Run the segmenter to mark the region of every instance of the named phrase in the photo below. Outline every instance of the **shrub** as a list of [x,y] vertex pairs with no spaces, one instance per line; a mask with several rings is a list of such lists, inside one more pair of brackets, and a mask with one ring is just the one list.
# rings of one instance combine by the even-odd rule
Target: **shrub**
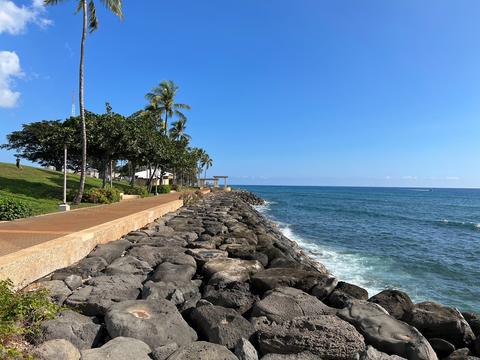
[[0,280],[0,359],[27,359],[32,358],[27,355],[23,355],[21,350],[14,345],[18,344],[22,344],[27,340],[33,339],[39,333],[41,324],[44,320],[53,319],[62,308],[50,301],[47,290],[44,289],[31,292],[14,292],[12,283],[8,280]]
[[93,188],[86,190],[84,194],[83,201],[98,204],[108,204],[120,201],[120,192],[118,189],[111,187],[105,188]]
[[33,210],[31,206],[21,201],[11,198],[0,198],[0,220],[13,220],[28,217],[33,215]]
[[170,185],[161,185],[157,187],[157,192],[163,194],[172,192],[170,191],[172,190]]
[[142,197],[148,197],[149,195],[147,187],[141,186],[131,186],[124,189],[124,193],[130,195],[139,195]]

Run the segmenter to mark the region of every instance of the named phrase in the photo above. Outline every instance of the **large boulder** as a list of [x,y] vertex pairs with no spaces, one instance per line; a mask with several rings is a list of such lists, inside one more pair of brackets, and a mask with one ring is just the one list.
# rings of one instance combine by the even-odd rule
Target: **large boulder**
[[150,281],[146,282],[142,291],[142,298],[148,300],[166,299],[174,304],[182,311],[194,307],[201,298],[199,287],[201,283],[200,279],[195,281],[181,282],[154,282]]
[[122,239],[105,244],[101,244],[96,247],[87,257],[100,257],[104,259],[109,264],[119,257],[128,249],[133,245],[127,240]]
[[236,344],[234,350],[235,355],[237,356],[239,360],[258,360],[258,354],[254,346],[247,339],[241,338]]
[[442,360],[477,360],[480,358],[472,356],[471,351],[467,348],[464,348],[453,351],[449,356]]
[[458,348],[466,347],[476,338],[470,326],[458,310],[432,302],[424,302],[416,305],[408,321],[409,324],[417,328],[422,334],[428,338],[440,338],[448,341]]
[[228,228],[220,222],[211,222],[209,223],[204,223],[205,233],[209,235],[214,236],[226,233],[228,230]]
[[178,345],[175,343],[171,343],[166,345],[158,347],[153,351],[152,350],[151,357],[155,360],[167,360],[169,357],[171,355],[176,351],[178,350]]
[[473,350],[476,356],[480,356],[480,337],[477,337],[473,344]]
[[413,360],[437,360],[436,354],[426,339],[421,334],[418,330],[407,324],[396,319],[388,314],[385,310],[375,303],[363,302],[358,301],[348,304],[346,308],[338,311],[338,316],[354,325],[357,329],[364,337],[367,343],[384,352],[401,356]]
[[111,305],[121,301],[137,299],[143,287],[141,281],[141,277],[134,275],[123,274],[125,275],[107,276],[96,277],[87,281],[87,286],[78,289],[66,300],[66,304],[81,311],[83,314],[91,316],[104,315]]
[[436,353],[439,358],[442,359],[448,356],[454,351],[455,351],[455,346],[447,341],[442,339],[436,338],[430,338],[428,340],[430,344]]
[[347,306],[351,302],[357,300],[368,300],[368,291],[356,285],[341,281],[340,281],[336,287],[330,295],[325,299],[325,303],[331,306],[336,308],[341,309]]
[[75,312],[68,310],[59,314],[57,318],[50,320],[44,321],[41,326],[36,343],[40,343],[51,340],[60,339],[66,340],[73,344],[77,349],[87,349],[98,345],[102,340],[104,332],[102,327],[95,318],[91,318]]
[[230,349],[233,349],[236,343],[242,338],[248,339],[255,331],[251,323],[241,316],[239,313],[232,309],[213,305],[205,305],[193,309],[190,315],[190,319],[192,324],[199,332],[205,338],[210,342],[216,343],[225,346]]
[[313,296],[306,293],[301,290],[289,287],[281,287],[267,292],[262,300],[256,302],[252,311],[251,316],[256,317],[264,316],[270,320],[279,323],[301,316],[309,316],[313,317],[330,314],[334,314],[336,310],[329,307]]
[[165,247],[175,246],[180,247],[184,247],[187,245],[187,241],[181,236],[176,234],[172,236],[166,236],[162,235],[158,236],[145,237],[135,242],[134,246],[141,246],[146,245],[150,246]]
[[260,359],[262,360],[318,360],[322,359],[320,357],[309,352],[300,352],[302,353],[292,354],[267,354]]
[[463,318],[467,321],[476,337],[480,337],[480,315],[476,313],[470,312],[462,312]]
[[367,346],[366,350],[363,352],[359,354],[359,360],[404,360],[405,358],[395,355],[389,355],[385,353],[379,351],[373,347],[371,346]]
[[257,290],[263,292],[280,287],[292,287],[300,289],[306,292],[310,292],[311,289],[322,281],[326,275],[316,271],[308,271],[299,269],[287,268],[270,268],[259,272],[252,276],[252,283]]
[[33,349],[32,354],[36,360],[80,360],[80,353],[78,349],[70,342],[66,340],[62,339],[56,339],[47,341],[38,346]]
[[316,355],[320,358],[326,360],[355,360],[357,354],[365,349],[363,337],[359,334],[353,326],[333,315],[325,315],[314,317],[298,317],[292,320],[285,321],[281,325],[274,322],[269,324],[267,323],[257,327],[258,344],[262,353],[294,354],[301,353],[306,351]]
[[236,282],[224,283],[220,282],[220,283],[208,285],[204,288],[203,298],[214,305],[235,309],[237,311],[242,315],[250,309],[258,298],[256,295],[252,294],[249,283],[247,282]]
[[148,263],[151,267],[155,267],[161,263],[168,261],[172,263],[181,264],[190,264],[195,267],[196,265],[191,257],[184,257],[186,248],[172,246],[170,247],[141,246],[137,247],[134,247],[128,251],[128,254],[140,260]]
[[88,258],[88,257],[79,261],[78,263],[66,268],[60,269],[53,273],[52,278],[54,280],[63,280],[71,275],[76,275],[80,276],[84,279],[91,277],[102,275],[102,271],[105,269],[108,264],[104,258],[98,257],[94,257]]
[[64,281],[60,280],[52,280],[50,281],[43,281],[31,284],[24,291],[29,291],[43,289],[47,291],[49,296],[51,300],[61,306],[67,298],[73,293],[67,285],[66,285]]
[[250,275],[255,273],[263,269],[261,263],[255,260],[247,260],[228,258],[216,258],[218,259],[213,259],[205,264],[202,269],[206,276],[210,277],[219,272],[232,271],[243,271]]
[[151,360],[149,353],[151,352],[151,348],[143,342],[137,339],[125,337],[116,337],[99,348],[86,350],[81,351],[82,360],[103,360],[107,359],[122,360]]
[[77,275],[69,275],[63,280],[70,290],[75,290],[81,286],[83,285],[83,280],[81,276]]
[[228,252],[229,257],[250,260],[255,260],[254,255],[256,252],[256,247],[253,245],[234,243],[226,243],[218,247],[219,249]]
[[310,291],[311,295],[312,295],[323,301],[325,299],[331,294],[338,284],[338,279],[332,276],[326,275],[318,278],[318,282]]
[[203,272],[209,280],[209,284],[237,282],[243,282],[248,281],[251,275],[264,268],[263,267],[260,262],[255,260],[245,260],[229,258],[218,258],[210,261],[203,266]]
[[138,259],[132,256],[127,255],[116,259],[105,269],[105,274],[108,275],[131,274],[134,275],[145,275],[149,273],[153,270],[147,262]]
[[368,301],[378,304],[384,308],[389,314],[399,320],[404,320],[408,318],[414,307],[414,305],[409,296],[404,292],[397,290],[390,289],[388,290],[384,290],[376,295],[370,298]]
[[180,264],[176,264],[168,262],[164,262],[157,266],[150,280],[154,281],[173,282],[171,281],[180,282],[185,282],[190,281],[196,272],[196,267],[189,265]]
[[167,360],[239,360],[236,356],[224,346],[212,343],[200,341],[198,342],[194,342],[189,345],[182,347],[172,354]]
[[108,333],[113,338],[121,336],[130,337],[141,340],[153,348],[174,342],[180,345],[186,345],[197,339],[197,335],[193,329],[189,327],[173,304],[167,300],[160,299],[156,300],[141,300],[125,301],[117,303],[111,306],[105,317],[105,322]]

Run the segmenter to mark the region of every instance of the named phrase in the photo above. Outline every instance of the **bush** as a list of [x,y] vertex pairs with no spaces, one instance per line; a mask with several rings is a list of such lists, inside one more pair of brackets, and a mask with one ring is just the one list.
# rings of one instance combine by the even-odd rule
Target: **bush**
[[0,198],[0,221],[9,220],[13,220],[28,217],[34,215],[33,208],[29,205],[21,201],[11,198]]
[[98,204],[108,204],[120,201],[120,192],[118,189],[111,187],[107,187],[105,188],[92,188],[85,191],[82,201],[87,202]]
[[27,340],[31,340],[39,333],[41,323],[46,320],[55,318],[61,308],[50,301],[47,290],[44,289],[31,292],[14,292],[12,283],[8,280],[2,280],[0,283],[0,359],[29,359],[30,357],[21,353],[23,352],[14,345],[18,344],[22,344]]
[[170,193],[171,191],[172,190],[170,185],[161,185],[157,187],[157,192],[161,194]]
[[144,197],[148,197],[149,195],[147,187],[141,186],[131,186],[124,189],[124,193],[128,195],[139,195],[143,198]]

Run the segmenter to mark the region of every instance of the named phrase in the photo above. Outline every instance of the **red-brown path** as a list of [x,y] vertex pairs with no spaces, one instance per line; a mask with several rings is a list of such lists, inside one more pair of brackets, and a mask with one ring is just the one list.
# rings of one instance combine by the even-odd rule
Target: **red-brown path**
[[5,222],[0,222],[0,256],[6,255],[38,244],[98,225],[144,210],[164,204],[171,201],[179,199],[181,193],[170,193],[142,199],[126,200],[118,203],[79,209],[68,212],[59,212],[15,221]]

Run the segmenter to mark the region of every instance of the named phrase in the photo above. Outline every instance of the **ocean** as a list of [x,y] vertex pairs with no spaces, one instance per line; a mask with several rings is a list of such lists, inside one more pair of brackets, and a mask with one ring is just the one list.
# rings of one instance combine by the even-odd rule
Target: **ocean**
[[340,279],[366,288],[371,296],[387,288],[399,289],[408,293],[414,302],[430,300],[456,307],[462,311],[480,311],[480,190],[466,189],[373,188],[345,187],[261,186],[237,186],[251,191],[265,199],[267,204],[256,208],[276,223],[287,237],[295,241]]

